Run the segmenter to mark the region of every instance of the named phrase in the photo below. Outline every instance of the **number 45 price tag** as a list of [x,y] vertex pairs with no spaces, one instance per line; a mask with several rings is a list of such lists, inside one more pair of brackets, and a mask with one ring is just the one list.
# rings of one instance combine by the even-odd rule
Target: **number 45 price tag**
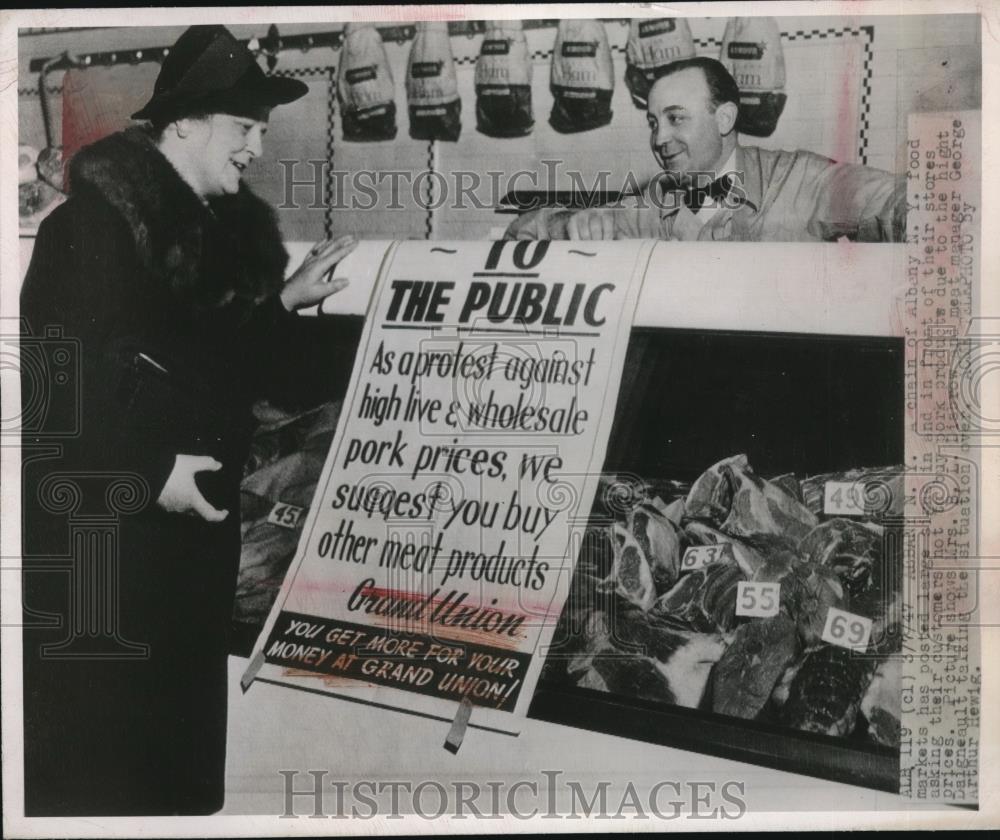
[[778,614],[780,599],[780,582],[748,582],[744,581],[738,583],[736,610],[736,616],[761,617],[772,617]]
[[826,623],[821,637],[823,641],[852,650],[864,651],[868,648],[872,627],[872,621],[868,618],[835,608],[831,606],[828,611]]
[[272,509],[268,517],[268,523],[291,529],[297,527],[303,516],[305,509],[303,508],[278,502]]

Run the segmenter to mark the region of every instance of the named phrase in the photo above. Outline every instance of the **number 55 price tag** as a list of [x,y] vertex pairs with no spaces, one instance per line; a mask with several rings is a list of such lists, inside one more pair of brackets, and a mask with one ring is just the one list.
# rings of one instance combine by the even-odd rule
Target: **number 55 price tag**
[[736,610],[736,616],[761,617],[772,617],[778,614],[780,599],[780,582],[748,582],[744,581],[738,583]]
[[865,651],[868,646],[873,622],[868,618],[830,607],[828,611],[826,623],[821,637],[823,641],[852,650]]

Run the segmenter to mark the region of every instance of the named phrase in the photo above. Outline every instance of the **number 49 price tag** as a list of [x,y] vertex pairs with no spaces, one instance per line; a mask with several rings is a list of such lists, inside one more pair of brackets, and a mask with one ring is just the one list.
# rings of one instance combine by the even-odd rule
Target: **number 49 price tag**
[[738,583],[736,610],[736,616],[759,617],[772,617],[778,614],[780,599],[780,582],[751,582],[743,581]]
[[868,648],[872,627],[872,621],[868,618],[832,607],[828,611],[826,623],[821,637],[823,641],[852,650],[864,651]]
[[828,515],[849,516],[864,516],[866,511],[863,486],[859,483],[846,481],[831,481],[824,484],[824,513]]

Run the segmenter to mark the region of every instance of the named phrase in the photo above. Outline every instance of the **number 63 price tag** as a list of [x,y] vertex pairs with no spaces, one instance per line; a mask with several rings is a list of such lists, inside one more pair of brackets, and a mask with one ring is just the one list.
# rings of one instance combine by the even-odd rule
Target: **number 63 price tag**
[[780,599],[780,582],[751,582],[743,581],[738,583],[736,610],[736,616],[760,617],[772,617],[778,615]]
[[821,637],[823,641],[852,650],[865,651],[868,646],[873,622],[868,618],[835,608],[830,606],[827,615],[826,623]]
[[708,565],[733,558],[731,544],[723,543],[714,545],[691,546],[685,552],[681,560],[680,573],[701,569]]

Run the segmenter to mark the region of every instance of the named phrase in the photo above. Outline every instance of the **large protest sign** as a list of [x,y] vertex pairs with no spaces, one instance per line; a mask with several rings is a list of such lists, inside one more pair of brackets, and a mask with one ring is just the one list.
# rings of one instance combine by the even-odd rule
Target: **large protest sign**
[[480,243],[403,242],[388,253],[372,299],[341,421],[317,489],[296,558],[256,647],[265,659],[259,678],[451,720],[464,696],[473,703],[472,725],[514,732],[527,709],[543,658],[535,654],[548,640],[565,599],[582,526],[591,507],[608,440],[635,304],[653,243],[639,241],[592,244],[499,241]]

